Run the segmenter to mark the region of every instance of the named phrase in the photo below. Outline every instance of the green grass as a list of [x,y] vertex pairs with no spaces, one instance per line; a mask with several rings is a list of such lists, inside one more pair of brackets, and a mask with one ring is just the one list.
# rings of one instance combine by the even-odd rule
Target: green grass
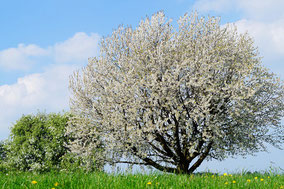
[[[226,188],[237,188],[266,189],[272,188],[273,189],[284,189],[284,175],[271,174],[267,173],[263,174],[243,174],[224,175],[202,174],[188,175],[158,174],[116,174],[118,175],[103,173],[65,173],[47,173],[43,174],[27,173],[7,173],[9,174],[0,173],[0,188],[14,189],[21,188],[49,189],[54,188],[58,189],[63,188],[73,189],[88,188],[104,188],[102,189],[113,188],[129,189],[138,188],[160,188],[164,189],[173,188],[173,189],[180,188],[195,188],[199,189],[204,188],[215,188],[219,189]],[[32,181],[36,181],[37,183],[33,185]],[[58,182],[58,186],[54,185]]]

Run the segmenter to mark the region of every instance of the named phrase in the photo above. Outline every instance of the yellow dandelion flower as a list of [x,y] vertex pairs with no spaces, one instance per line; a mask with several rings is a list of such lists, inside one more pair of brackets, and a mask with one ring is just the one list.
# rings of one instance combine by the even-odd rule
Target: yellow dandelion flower
[[230,177],[232,177],[232,174],[229,174]]
[[52,188],[50,189],[54,189],[56,188]]
[[247,179],[247,182],[251,182],[251,180],[249,179]]
[[266,177],[269,179],[270,177],[271,176]]
[[57,181],[54,185],[54,186],[58,186],[59,184]]
[[281,187],[280,185],[280,189],[284,189],[284,188],[283,184]]
[[227,176],[227,173],[222,174],[225,176]]
[[34,184],[37,184],[37,181],[33,181],[30,183]]
[[151,185],[153,183],[149,182],[148,181],[147,185]]
[[231,182],[235,184],[237,182],[234,180]]
[[277,174],[277,178],[278,177],[281,175]]
[[213,175],[210,177],[214,178],[216,176]]
[[229,184],[227,183],[229,182],[225,182],[225,185]]
[[257,178],[259,177],[254,177],[255,180],[259,179]]
[[264,181],[263,177],[262,179],[261,177],[260,181]]

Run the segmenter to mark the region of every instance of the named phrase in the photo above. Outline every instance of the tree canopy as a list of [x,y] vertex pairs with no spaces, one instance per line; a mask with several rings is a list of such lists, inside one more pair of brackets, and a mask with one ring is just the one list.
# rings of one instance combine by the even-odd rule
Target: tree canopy
[[59,169],[61,165],[61,161],[63,156],[67,154],[70,151],[65,146],[69,141],[71,137],[66,135],[65,134],[66,126],[70,116],[70,114],[66,113],[62,115],[53,113],[48,114],[44,113],[38,113],[35,115],[24,115],[18,120],[16,122],[11,129],[11,134],[9,139],[5,142],[4,146],[5,152],[5,156],[3,160],[7,168],[11,170],[32,171],[47,171],[53,169]]
[[76,139],[71,146],[72,150],[86,155],[103,142],[105,150],[101,155],[101,159],[113,163],[124,163],[146,165],[152,166],[159,170],[178,173],[191,173],[206,159],[215,159],[222,160],[228,156],[245,155],[265,150],[266,143],[279,147],[283,140],[283,127],[281,123],[284,107],[284,98],[283,82],[263,66],[257,50],[252,39],[247,33],[239,34],[236,27],[231,25],[220,26],[220,19],[213,17],[199,17],[197,13],[186,14],[178,19],[178,30],[173,27],[171,20],[167,20],[163,12],[158,12],[151,17],[141,21],[137,28],[125,27],[121,26],[110,35],[102,40],[100,46],[100,57],[90,58],[87,66],[80,71],[75,72],[70,79],[71,99],[71,112],[75,115],[73,121],[68,130],[74,133]]

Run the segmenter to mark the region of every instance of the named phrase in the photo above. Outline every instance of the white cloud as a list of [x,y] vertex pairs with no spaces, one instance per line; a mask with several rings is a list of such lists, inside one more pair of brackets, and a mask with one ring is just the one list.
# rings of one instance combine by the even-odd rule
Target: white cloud
[[254,38],[256,42],[261,48],[265,47],[265,51],[275,54],[276,53],[284,56],[284,19],[273,23],[265,23],[257,21],[251,20],[243,19],[236,22],[235,23],[239,31],[242,32],[248,31],[249,34]]
[[[42,107],[52,108],[57,107],[63,105],[64,109],[66,106],[66,99],[68,95],[68,81],[69,77],[77,67],[74,65],[58,65],[47,68],[45,72],[28,75],[21,78],[18,78],[17,83],[10,85],[4,85],[0,86],[0,101],[1,107],[9,107],[13,108],[20,107],[30,108],[35,106]],[[61,103],[57,103],[61,101]]]
[[9,132],[8,127],[11,126],[11,123],[20,118],[22,114],[27,114],[34,113],[38,110],[46,110],[49,112],[56,112],[64,110],[68,110],[69,100],[68,83],[69,79],[69,75],[71,75],[75,69],[78,69],[78,67],[74,65],[55,65],[57,66],[52,66],[46,69],[46,72],[28,75],[18,79],[16,84],[8,85],[4,85],[0,86],[0,107],[6,107],[0,109],[0,127],[1,133],[0,138],[6,138]]
[[74,36],[70,38],[65,41],[57,43],[54,45],[46,48],[42,48],[38,46],[33,44],[29,45],[20,44],[15,48],[11,48],[0,51],[0,67],[9,70],[27,70],[32,69],[35,64],[39,64],[41,61],[38,60],[41,58],[47,58],[51,59],[55,63],[73,63],[86,62],[89,57],[96,56],[98,53],[98,42],[100,38],[99,34],[92,33],[89,35],[83,32],[77,32]]
[[16,83],[8,85],[0,85],[0,116],[0,140],[8,137],[9,131],[8,127],[24,114],[36,113],[38,110],[50,112],[56,112],[69,109],[69,93],[68,89],[69,77],[75,69],[79,69],[83,65],[87,64],[87,58],[98,55],[98,44],[99,36],[96,34],[91,34],[89,35],[82,33],[77,33],[71,38],[65,41],[56,44],[47,48],[42,48],[35,45],[24,45],[20,44],[17,48],[12,48],[4,50],[0,52],[0,67],[18,70],[32,68],[32,64],[39,64],[44,65],[36,58],[41,57],[47,57],[49,62],[45,62],[45,69],[40,73],[34,73],[17,79]]
[[27,106],[33,105],[34,102],[37,102],[42,95],[40,93],[42,90],[43,83],[44,81],[41,75],[39,74],[32,74],[18,79],[17,83],[12,85],[6,85],[0,86],[0,94],[1,104],[7,105],[6,106],[6,107],[10,106],[14,106],[29,105]]
[[36,45],[33,44],[29,45],[19,44],[17,48],[11,48],[0,51],[0,66],[4,67],[5,69],[18,70],[16,69],[23,70],[30,68],[35,62],[32,58],[38,57],[45,56],[49,54],[49,50],[41,48]]
[[58,62],[63,63],[67,62],[80,61],[84,60],[89,57],[96,55],[98,51],[97,45],[100,37],[98,34],[93,33],[89,36],[86,34],[82,32],[78,33],[76,33],[73,37],[63,42],[59,43],[56,44],[54,48],[55,54],[55,60]]

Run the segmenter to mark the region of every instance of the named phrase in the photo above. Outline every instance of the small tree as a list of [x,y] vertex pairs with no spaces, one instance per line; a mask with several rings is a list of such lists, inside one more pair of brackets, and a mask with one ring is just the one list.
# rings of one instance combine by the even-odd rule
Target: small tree
[[281,123],[284,107],[283,99],[284,95],[283,82],[261,65],[261,60],[251,38],[246,34],[238,34],[236,28],[230,26],[220,27],[218,18],[211,17],[207,19],[198,17],[196,13],[181,17],[178,22],[178,30],[174,30],[171,21],[166,21],[164,14],[160,12],[142,21],[136,29],[119,27],[111,36],[103,39],[100,48],[100,57],[89,60],[89,64],[80,72],[75,72],[70,81],[70,87],[73,93],[71,104],[72,113],[81,117],[68,129],[75,131],[76,139],[73,144],[73,150],[85,152],[95,149],[97,144],[95,137],[100,136],[103,141],[108,153],[103,155],[113,155],[106,160],[115,163],[124,163],[148,165],[163,171],[190,174],[206,159],[215,159],[222,160],[229,156],[252,154],[256,152],[265,150],[265,142],[278,147],[283,141],[283,127]]
[[36,115],[24,115],[12,126],[10,138],[5,146],[6,149],[8,150],[6,154],[7,167],[10,169],[25,171],[33,170],[38,171],[47,171],[53,169],[59,169],[62,157],[70,151],[65,146],[66,143],[69,143],[70,136],[65,135],[66,127],[68,121],[70,117],[70,114],[66,113],[62,115],[53,113],[47,114],[43,113],[39,113]]

